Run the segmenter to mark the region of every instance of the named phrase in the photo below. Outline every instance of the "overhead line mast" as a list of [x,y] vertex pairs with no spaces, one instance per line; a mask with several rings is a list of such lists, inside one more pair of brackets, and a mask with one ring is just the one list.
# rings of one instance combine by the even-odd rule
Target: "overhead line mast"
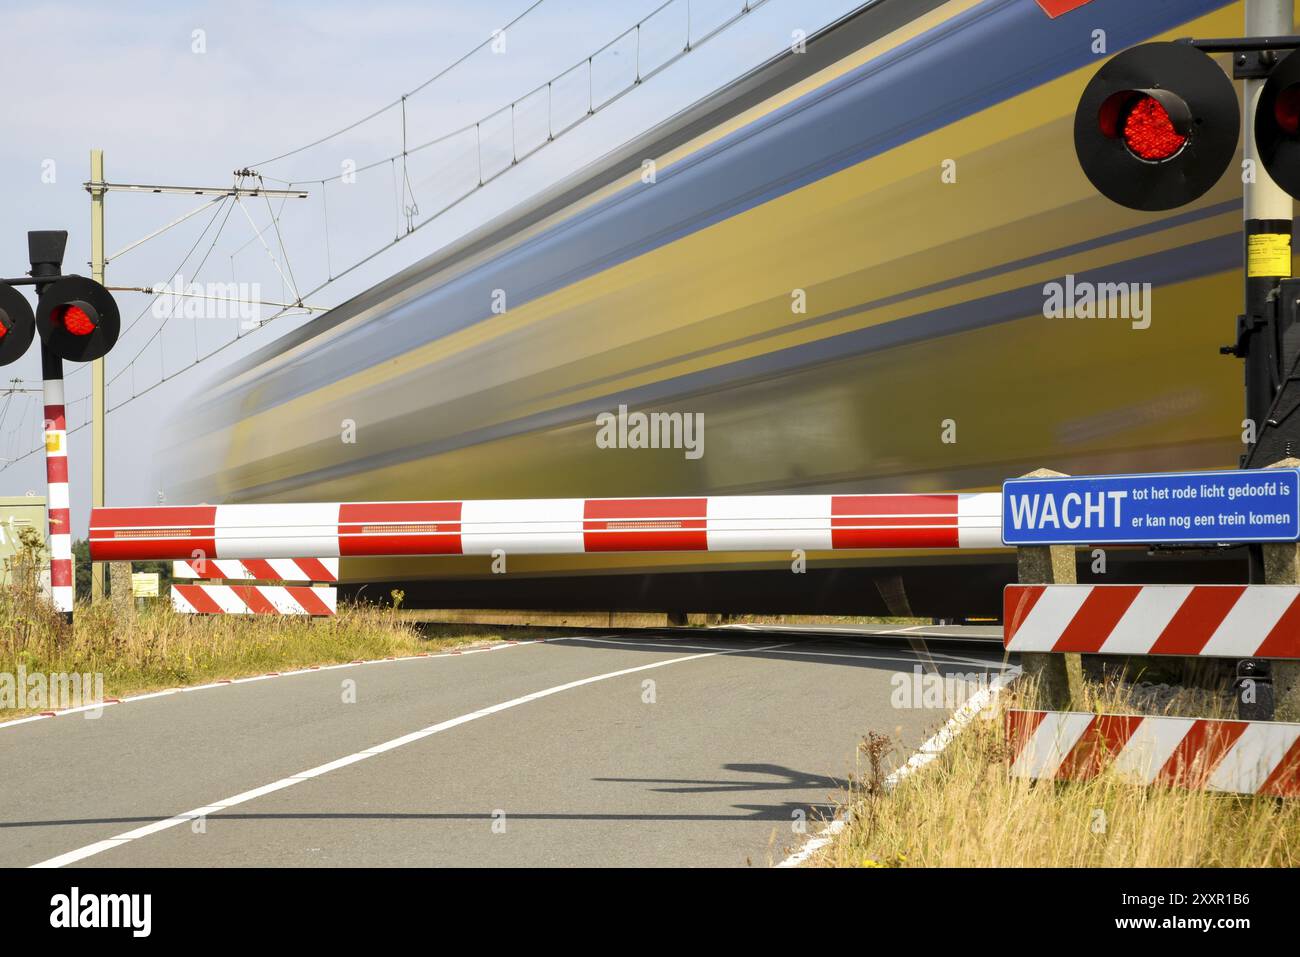
[[[307,199],[310,193],[300,189],[268,189],[260,185],[242,186],[244,179],[258,175],[252,169],[235,170],[235,183],[229,186],[187,186],[183,185],[110,183],[105,180],[103,150],[91,149],[91,180],[83,184],[91,198],[91,277],[97,282],[104,284],[106,266],[104,201],[107,193],[112,192],[228,197],[239,200],[245,197],[264,197],[268,199]],[[106,387],[104,359],[100,357],[91,364],[91,507],[102,507],[105,503],[106,477]],[[92,563],[92,599],[97,600],[106,593],[103,563]],[[129,585],[129,576],[123,580]]]

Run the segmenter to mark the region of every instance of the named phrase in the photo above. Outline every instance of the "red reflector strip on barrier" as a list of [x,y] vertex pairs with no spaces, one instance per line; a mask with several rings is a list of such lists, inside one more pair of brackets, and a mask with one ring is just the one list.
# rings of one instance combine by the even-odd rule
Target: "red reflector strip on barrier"
[[1226,657],[1300,658],[1300,586],[1290,585],[1094,585],[1008,585],[1004,592],[1004,645],[1010,651]]
[[583,525],[584,547],[587,552],[607,552],[697,550],[708,550],[707,498],[660,499],[586,500]]
[[89,536],[92,555],[95,561],[191,559],[197,552],[201,557],[216,558],[216,506],[157,507],[92,509]]
[[379,503],[341,504],[339,508],[338,554],[345,556],[420,555],[461,554],[461,502],[411,502],[407,503]]
[[1011,774],[1016,777],[1049,780],[1083,780],[1110,771],[1129,783],[1144,785],[1161,784],[1189,789],[1300,798],[1300,723],[1254,722],[1156,716],[1127,716],[1011,710],[1005,716],[1005,732],[1011,755]]

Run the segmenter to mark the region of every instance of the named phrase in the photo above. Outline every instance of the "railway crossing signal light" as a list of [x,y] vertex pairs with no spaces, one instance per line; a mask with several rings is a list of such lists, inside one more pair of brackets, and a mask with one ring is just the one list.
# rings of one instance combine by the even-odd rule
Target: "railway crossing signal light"
[[1255,121],[1255,135],[1259,156],[1269,174],[1278,185],[1293,197],[1300,197],[1300,56],[1293,52],[1280,61],[1270,73],[1260,94]]
[[[37,332],[41,337],[43,351],[52,359],[87,362],[102,358],[115,344],[120,332],[120,313],[113,296],[103,285],[85,277],[60,274],[67,236],[66,231],[33,231],[28,234],[31,271],[28,278],[0,280],[0,366],[14,362],[26,352]],[[35,312],[24,296],[15,289],[16,285],[34,285],[39,296]]]
[[79,362],[86,362],[101,358],[115,345],[120,329],[120,314],[113,297],[104,286],[88,278],[77,276],[64,276],[52,282],[42,290],[35,315],[35,323],[43,341],[62,359]]
[[1172,209],[1198,199],[1222,177],[1235,155],[1240,129],[1240,111],[1233,83],[1212,57],[1185,43],[1157,42],[1138,46],[1114,56],[1090,81],[1080,100],[1075,117],[1075,147],[1081,167],[1097,190],[1121,206],[1148,211]]
[[34,337],[36,328],[33,311],[27,299],[19,291],[8,285],[0,284],[0,366],[10,364],[25,354]]

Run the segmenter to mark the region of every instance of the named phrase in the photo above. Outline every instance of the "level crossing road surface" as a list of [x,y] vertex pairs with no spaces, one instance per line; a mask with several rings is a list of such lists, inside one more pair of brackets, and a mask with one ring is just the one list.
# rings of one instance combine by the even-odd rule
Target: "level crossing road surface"
[[612,632],[491,646],[490,650],[349,665],[109,704],[94,720],[78,713],[0,727],[0,866],[765,866],[777,863],[819,829],[857,766],[857,745],[870,730],[896,737],[899,763],[948,719],[942,708],[896,707],[892,699],[902,673],[915,689],[914,668],[967,675],[997,673],[1005,664],[999,645],[955,645],[882,637],[718,632],[680,636]]

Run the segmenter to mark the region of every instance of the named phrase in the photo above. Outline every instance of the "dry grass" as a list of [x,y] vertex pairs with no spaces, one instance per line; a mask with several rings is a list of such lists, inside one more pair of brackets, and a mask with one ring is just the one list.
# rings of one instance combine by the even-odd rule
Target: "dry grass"
[[[1300,802],[1126,784],[1107,772],[1085,782],[1034,782],[1010,777],[1001,715],[1007,706],[1031,707],[1032,691],[1004,694],[989,716],[974,719],[937,760],[902,780],[891,792],[884,787],[885,766],[879,755],[894,745],[889,740],[872,734],[862,747],[864,771],[855,783],[850,801],[841,810],[849,824],[812,863],[824,866],[1030,867],[1079,866],[1110,867],[1294,867],[1300,864]],[[1134,710],[1121,689],[1096,690],[1090,703],[1109,712]]]
[[[0,673],[17,674],[20,664],[27,673],[103,673],[105,695],[114,696],[308,666],[415,654],[498,637],[501,630],[447,626],[428,637],[418,626],[402,620],[391,608],[341,605],[337,617],[326,619],[260,616],[197,616],[176,614],[164,602],[151,602],[128,621],[118,621],[109,602],[78,606],[72,629],[44,601],[21,588],[0,588]],[[4,709],[0,720],[23,716],[23,711]]]

